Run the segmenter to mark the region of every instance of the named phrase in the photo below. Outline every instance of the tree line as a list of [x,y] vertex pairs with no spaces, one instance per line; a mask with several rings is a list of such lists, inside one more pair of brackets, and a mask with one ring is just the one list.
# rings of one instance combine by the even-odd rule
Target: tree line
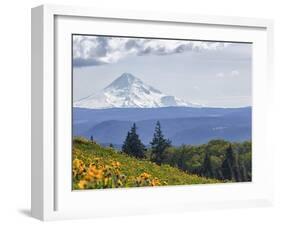
[[135,122],[127,134],[127,135],[122,147],[122,152],[134,157],[141,159],[147,159],[159,165],[164,164],[168,164],[174,167],[176,167],[184,171],[209,178],[214,178],[222,180],[242,182],[240,181],[251,181],[252,176],[251,173],[252,169],[251,160],[251,142],[247,141],[240,143],[233,143],[223,140],[212,140],[206,144],[198,145],[183,145],[179,147],[172,146],[171,140],[165,138],[159,121],[157,121],[149,149],[145,147],[137,133],[137,128]]

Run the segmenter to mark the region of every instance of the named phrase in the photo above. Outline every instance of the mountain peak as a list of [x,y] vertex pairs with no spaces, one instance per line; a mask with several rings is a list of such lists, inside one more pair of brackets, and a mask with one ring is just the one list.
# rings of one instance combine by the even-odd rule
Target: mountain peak
[[126,73],[120,74],[122,75],[117,78],[109,85],[104,89],[106,89],[110,88],[121,89],[125,88],[129,86],[135,82],[138,81],[140,81],[140,79],[139,79],[130,73],[124,72]]
[[136,77],[130,73],[125,72],[120,76],[119,77],[119,78],[128,79],[128,80],[133,79],[137,78]]
[[167,95],[149,85],[146,84],[136,77],[130,73],[125,72],[118,77],[110,84],[98,93],[94,94],[74,103],[74,107],[91,108],[98,108],[96,109],[105,108],[152,108],[163,107],[178,106],[187,107],[196,106],[192,103],[183,101],[173,96]]

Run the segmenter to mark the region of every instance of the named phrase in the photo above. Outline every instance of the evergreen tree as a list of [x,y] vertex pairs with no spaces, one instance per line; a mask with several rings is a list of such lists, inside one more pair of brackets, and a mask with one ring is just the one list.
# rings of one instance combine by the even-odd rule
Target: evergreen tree
[[239,169],[237,161],[237,159],[231,145],[229,145],[229,146],[226,150],[226,155],[224,160],[222,164],[222,171],[224,179],[230,180],[241,181],[241,178]]
[[217,168],[219,169],[216,169],[216,173],[215,178],[220,179],[218,180],[223,180],[224,178],[223,179],[223,174],[221,168]]
[[233,172],[232,165],[234,161],[234,156],[233,151],[231,145],[229,145],[229,146],[226,150],[226,155],[224,160],[222,164],[222,171],[224,179],[231,180],[234,178],[234,174]]
[[157,121],[154,134],[153,139],[150,144],[151,144],[151,148],[152,152],[151,156],[151,160],[157,163],[157,164],[161,164],[163,159],[163,153],[165,149],[171,146],[171,141],[167,139],[165,139],[163,134],[161,130],[161,126],[159,121]]
[[204,160],[201,171],[201,175],[206,177],[209,178],[213,178],[214,176],[213,168],[212,165],[210,155],[208,152],[208,150],[206,150],[206,152]]
[[241,179],[241,181],[247,181],[248,180],[247,175],[247,173],[245,165],[243,160],[240,160],[239,163],[239,167]]
[[133,156],[137,158],[144,158],[145,156],[144,152],[145,150],[145,146],[144,146],[139,138],[138,134],[136,132],[136,124],[134,123],[131,129],[127,134],[127,136],[122,147],[122,151],[127,154],[131,156]]
[[241,171],[239,165],[238,166],[237,156],[236,156],[233,167],[234,177],[234,178],[236,182],[240,182],[242,181],[241,176]]
[[122,148],[122,152],[127,154],[129,155],[133,155],[132,153],[133,151],[131,149],[131,144],[130,146],[131,140],[131,135],[130,131],[128,131],[125,141],[123,143]]

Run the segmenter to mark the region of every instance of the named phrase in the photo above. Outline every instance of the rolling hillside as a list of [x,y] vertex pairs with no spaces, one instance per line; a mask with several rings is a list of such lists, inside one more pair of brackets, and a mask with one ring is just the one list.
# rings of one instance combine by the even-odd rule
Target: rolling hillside
[[190,144],[201,144],[206,143],[212,139],[224,139],[230,141],[242,141],[251,139],[251,108],[223,109],[225,108],[192,108],[170,107],[168,108],[150,108],[144,109],[140,108],[130,109],[88,109],[74,108],[73,113],[73,132],[75,136],[82,136],[88,138],[91,136],[97,141],[102,144],[107,144],[112,143],[116,146],[122,145],[128,131],[135,121],[139,134],[144,144],[148,145],[153,134],[156,121],[160,121],[165,136],[172,141],[173,145]]
[[75,138],[73,142],[73,189],[85,189],[104,188],[127,187],[153,186],[170,185],[201,184],[223,182],[215,179],[209,179],[195,175],[188,174],[176,168],[166,165],[162,165],[160,166],[147,160],[140,160],[115,151],[113,148],[106,148],[82,138]]

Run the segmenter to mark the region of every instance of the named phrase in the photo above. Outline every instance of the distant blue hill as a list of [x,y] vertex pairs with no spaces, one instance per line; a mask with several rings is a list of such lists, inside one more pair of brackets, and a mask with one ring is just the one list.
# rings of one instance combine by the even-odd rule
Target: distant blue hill
[[160,121],[164,135],[171,140],[174,145],[189,144],[199,144],[206,143],[212,139],[225,139],[231,141],[242,141],[251,139],[251,107],[239,108],[199,108],[177,107],[169,107],[165,108],[124,108],[102,109],[91,109],[73,108],[73,135],[88,137],[92,136],[98,143],[107,144],[111,143],[118,146],[122,144],[128,131],[134,122],[136,123],[140,137],[147,146],[152,138],[156,121]]

